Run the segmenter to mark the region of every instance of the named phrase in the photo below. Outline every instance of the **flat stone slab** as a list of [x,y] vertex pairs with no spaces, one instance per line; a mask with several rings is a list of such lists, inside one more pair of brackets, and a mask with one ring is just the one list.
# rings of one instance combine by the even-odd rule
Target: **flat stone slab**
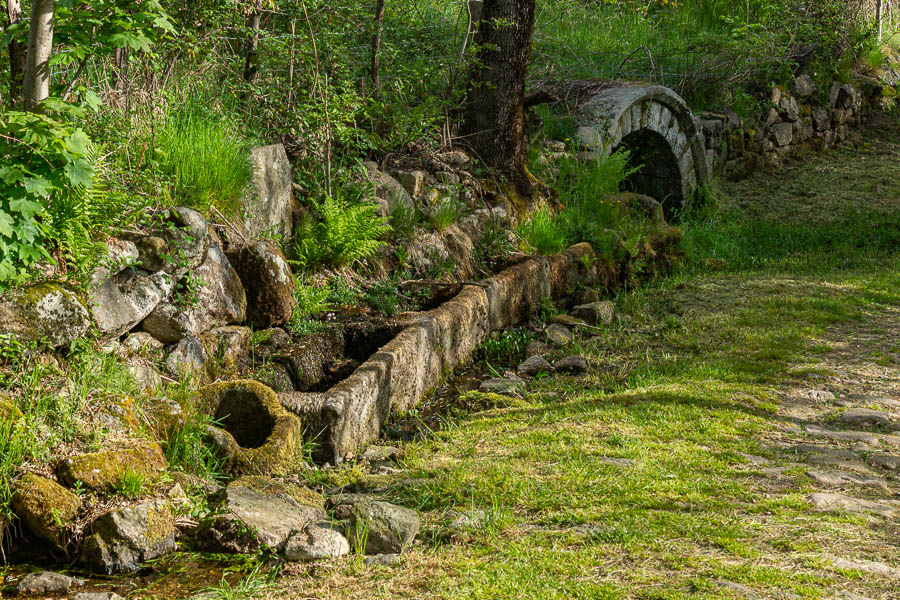
[[36,573],[32,573],[24,577],[19,583],[16,589],[18,594],[32,596],[52,594],[64,594],[74,587],[80,586],[84,584],[84,580],[79,579],[59,573],[47,571]]
[[852,513],[872,513],[887,518],[894,518],[898,513],[897,507],[891,505],[849,497],[841,494],[833,493],[815,493],[810,496],[810,500],[816,510],[825,512],[838,511],[842,511]]
[[900,578],[900,568],[894,568],[879,562],[869,561],[853,561],[841,558],[832,559],[832,565],[836,568],[840,569],[861,571],[875,575],[892,578]]
[[856,453],[846,450],[825,446],[810,444],[800,444],[790,448],[793,453],[804,455],[808,458],[821,457],[837,461],[859,461],[860,459]]
[[804,428],[806,433],[812,437],[820,438],[838,441],[861,442],[876,447],[880,445],[880,439],[871,433],[864,432],[848,431],[838,431],[828,430],[818,426],[812,425],[808,425]]
[[285,484],[262,477],[244,477],[229,484],[222,495],[221,513],[211,522],[203,525],[198,539],[203,543],[204,549],[238,553],[251,553],[262,548],[267,548],[278,551],[282,550],[293,532],[302,530],[308,525],[323,521],[326,517],[323,507],[324,500],[313,491],[290,484]]
[[893,455],[889,454],[877,453],[867,457],[866,462],[873,466],[879,467],[887,471],[896,472],[900,471],[900,456]]
[[526,389],[526,385],[524,381],[520,379],[502,378],[493,378],[482,382],[478,390],[483,393],[493,393],[505,395],[514,394],[520,394],[524,393]]
[[839,422],[852,425],[884,427],[891,425],[889,415],[885,412],[862,408],[850,409],[840,414],[838,418]]
[[808,470],[806,473],[813,481],[820,485],[831,487],[842,487],[848,485],[855,485],[874,488],[885,491],[888,489],[887,483],[879,478],[866,476],[856,475],[841,471],[828,471]]
[[835,395],[831,392],[823,390],[810,390],[805,393],[809,399],[817,401],[828,401],[835,400]]
[[308,562],[336,558],[349,554],[350,549],[347,539],[338,531],[330,527],[328,523],[322,523],[309,526],[302,531],[291,536],[288,540],[285,547],[285,558],[290,561]]

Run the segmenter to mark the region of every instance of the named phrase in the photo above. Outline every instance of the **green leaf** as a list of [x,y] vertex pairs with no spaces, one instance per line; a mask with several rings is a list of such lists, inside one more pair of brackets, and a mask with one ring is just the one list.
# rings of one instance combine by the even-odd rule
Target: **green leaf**
[[36,202],[21,198],[19,199],[15,199],[9,202],[10,209],[23,215],[27,219],[31,219],[35,214],[42,213],[43,209],[42,205]]
[[85,132],[77,128],[67,140],[67,144],[71,152],[76,155],[83,156],[88,154],[91,141]]
[[70,182],[75,186],[80,186],[89,187],[93,179],[93,169],[88,162],[81,158],[78,158],[73,161],[66,164],[64,170]]
[[30,194],[39,196],[47,199],[55,188],[52,183],[43,177],[39,176],[34,176],[32,177],[26,177],[23,182],[26,191]]
[[15,222],[12,216],[0,209],[0,235],[7,237],[12,237],[13,233],[13,226]]

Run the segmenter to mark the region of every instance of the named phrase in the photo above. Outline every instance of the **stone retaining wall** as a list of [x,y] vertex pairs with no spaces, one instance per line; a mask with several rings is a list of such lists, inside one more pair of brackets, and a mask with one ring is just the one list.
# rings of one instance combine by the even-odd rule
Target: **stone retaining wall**
[[743,119],[732,111],[702,113],[699,118],[699,125],[703,133],[708,161],[713,170],[730,179],[742,179],[757,169],[779,164],[786,157],[803,148],[822,150],[841,143],[849,138],[854,128],[861,126],[861,118],[869,107],[874,106],[881,96],[882,86],[874,81],[859,86],[834,82],[827,91],[818,89],[808,75],[801,75],[793,80],[786,90],[782,85],[773,87],[770,94],[768,106],[756,121]]

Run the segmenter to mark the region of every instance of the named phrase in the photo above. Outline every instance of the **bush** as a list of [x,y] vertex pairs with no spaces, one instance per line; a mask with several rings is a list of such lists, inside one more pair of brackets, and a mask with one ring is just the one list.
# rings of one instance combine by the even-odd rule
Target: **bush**
[[93,185],[94,169],[90,157],[91,141],[83,131],[66,124],[57,119],[81,116],[82,112],[60,102],[49,100],[44,103],[46,113],[41,115],[11,111],[0,114],[0,289],[11,283],[20,282],[27,276],[27,268],[43,259],[49,259],[53,244],[53,219],[47,208],[57,202],[64,202],[66,198],[83,192]]

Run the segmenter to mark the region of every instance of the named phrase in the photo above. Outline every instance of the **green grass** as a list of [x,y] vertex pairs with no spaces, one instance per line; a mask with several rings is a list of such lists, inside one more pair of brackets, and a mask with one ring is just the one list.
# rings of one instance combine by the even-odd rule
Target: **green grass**
[[250,146],[244,138],[236,121],[231,117],[217,113],[195,99],[175,99],[156,135],[156,159],[160,170],[171,178],[173,186],[172,197],[180,204],[186,204],[208,213],[215,207],[228,216],[238,216],[240,197],[250,180],[252,173],[249,157]]

